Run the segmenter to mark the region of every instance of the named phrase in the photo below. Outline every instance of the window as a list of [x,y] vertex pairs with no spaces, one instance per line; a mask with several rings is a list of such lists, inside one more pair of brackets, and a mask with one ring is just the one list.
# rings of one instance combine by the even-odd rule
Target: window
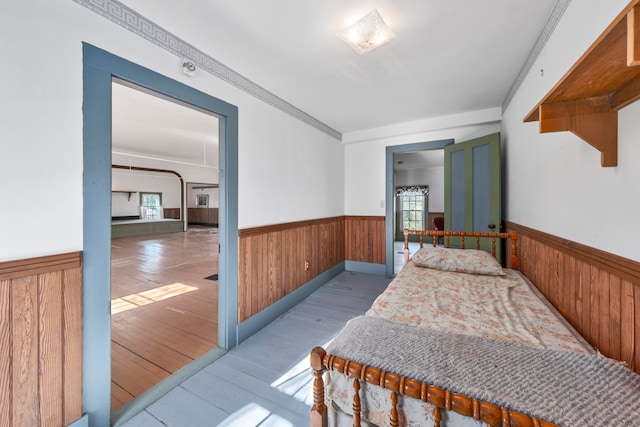
[[141,219],[152,219],[161,218],[162,193],[150,193],[140,192],[140,199]]
[[397,235],[400,240],[404,229],[417,230],[428,229],[426,220],[428,211],[428,197],[429,191],[428,186],[408,186],[406,187],[396,187],[396,209],[397,213],[396,230]]
[[410,195],[400,195],[403,226],[403,229],[418,230],[424,229],[423,219],[424,215],[424,201],[425,197],[422,195],[417,195],[414,194]]

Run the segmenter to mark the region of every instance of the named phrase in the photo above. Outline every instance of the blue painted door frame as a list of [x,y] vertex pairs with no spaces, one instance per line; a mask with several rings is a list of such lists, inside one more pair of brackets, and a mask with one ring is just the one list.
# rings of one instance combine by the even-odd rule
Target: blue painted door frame
[[454,144],[454,139],[446,139],[444,140],[436,140],[432,141],[391,146],[386,147],[385,170],[385,180],[386,184],[385,189],[386,206],[385,213],[386,267],[386,275],[391,278],[394,274],[394,251],[393,247],[394,241],[394,230],[395,226],[394,217],[394,204],[395,198],[394,194],[395,188],[394,183],[393,162],[394,154],[427,150],[442,149],[447,146]]
[[219,262],[219,326],[218,333],[220,346],[229,349],[237,344],[237,329],[238,201],[238,111],[237,107],[88,44],[84,43],[83,48],[83,406],[83,412],[88,415],[89,426],[110,426],[111,361],[110,356],[111,322],[110,308],[111,292],[110,274],[111,262],[111,94],[112,79],[116,78],[181,101],[213,113],[220,118],[220,222],[219,239],[221,247]]

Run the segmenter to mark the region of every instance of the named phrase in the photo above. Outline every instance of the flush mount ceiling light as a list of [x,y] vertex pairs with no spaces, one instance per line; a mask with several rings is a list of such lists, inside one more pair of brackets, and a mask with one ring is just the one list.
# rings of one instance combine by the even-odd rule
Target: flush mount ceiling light
[[361,55],[370,51],[391,40],[395,35],[386,24],[378,11],[375,9],[368,14],[353,24],[336,34],[357,52]]

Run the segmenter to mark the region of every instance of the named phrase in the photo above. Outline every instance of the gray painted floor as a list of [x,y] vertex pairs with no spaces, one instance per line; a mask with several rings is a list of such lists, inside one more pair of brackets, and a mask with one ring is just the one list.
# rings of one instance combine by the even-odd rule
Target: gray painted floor
[[343,272],[277,320],[185,381],[121,426],[130,427],[272,426],[309,426],[309,414],[312,403],[312,378],[308,360],[310,350],[317,345],[326,346],[340,331],[348,320],[365,312],[391,280],[384,277],[359,273]]

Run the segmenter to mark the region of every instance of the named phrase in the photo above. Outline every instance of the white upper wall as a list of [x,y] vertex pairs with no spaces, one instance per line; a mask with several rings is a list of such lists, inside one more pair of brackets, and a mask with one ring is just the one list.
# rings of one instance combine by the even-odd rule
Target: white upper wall
[[345,215],[362,215],[385,216],[385,205],[386,147],[447,139],[454,139],[456,143],[461,142],[500,131],[500,109],[493,109],[431,119],[418,123],[407,123],[407,124],[344,135],[343,139],[347,141],[358,141],[345,144]]
[[0,15],[0,54],[10,66],[0,67],[0,114],[3,124],[0,128],[0,196],[2,207],[0,261],[33,257],[82,250],[82,169],[82,42],[86,42],[237,106],[239,110],[239,228],[340,215],[344,214],[344,157],[342,143],[203,71],[191,78],[181,73],[179,58],[80,5],[72,1],[25,0],[18,2],[6,2]]
[[638,212],[640,212],[640,168],[637,163],[640,158],[640,103],[634,103],[619,112],[618,167],[604,168],[600,166],[600,153],[585,142],[568,132],[539,134],[539,123],[523,123],[523,119],[589,47],[627,4],[628,0],[582,0],[571,3],[539,57],[503,115],[503,139],[506,155],[505,177],[507,184],[506,218],[510,221],[635,260],[640,261]]

